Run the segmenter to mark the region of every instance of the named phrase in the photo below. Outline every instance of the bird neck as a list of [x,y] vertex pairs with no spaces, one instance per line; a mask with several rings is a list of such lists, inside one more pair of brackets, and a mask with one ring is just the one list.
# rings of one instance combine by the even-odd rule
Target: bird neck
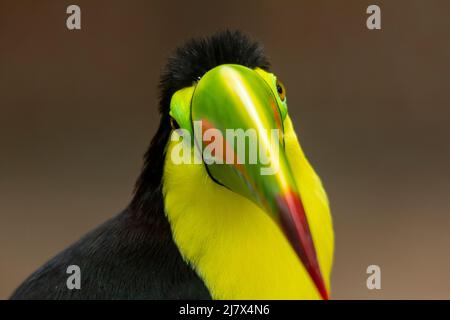
[[170,139],[171,129],[169,125],[169,120],[167,115],[163,115],[161,118],[160,125],[144,157],[144,166],[135,186],[134,195],[129,207],[134,214],[135,215],[142,219],[154,219],[154,204],[162,202],[162,181],[167,141]]
[[[209,176],[203,164],[190,164],[174,165],[170,156],[174,146],[174,142],[169,142],[163,176],[163,189],[165,212],[170,224],[174,239],[183,257],[198,272],[214,299],[319,299],[317,291],[305,269],[278,227],[267,214],[252,202],[214,182]],[[288,159],[295,167],[295,175],[306,210],[320,265],[328,288],[333,248],[333,236],[327,199],[319,179],[304,156],[293,130],[291,122],[288,117],[285,124],[285,142]]]

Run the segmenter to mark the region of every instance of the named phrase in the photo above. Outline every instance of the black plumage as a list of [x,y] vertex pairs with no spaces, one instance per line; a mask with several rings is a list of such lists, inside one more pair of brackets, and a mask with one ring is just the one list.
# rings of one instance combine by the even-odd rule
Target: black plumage
[[[172,95],[178,90],[191,85],[205,73],[216,66],[227,63],[239,64],[252,68],[259,67],[267,69],[268,63],[259,44],[252,41],[240,32],[223,31],[208,38],[193,39],[177,49],[162,73],[160,85],[160,125],[145,155],[144,167],[136,185],[134,196],[129,206],[116,216],[88,234],[56,256],[31,275],[12,295],[11,299],[211,299],[209,292],[195,271],[183,260],[177,247],[173,240],[169,223],[165,216],[162,189],[162,178],[166,144],[171,132],[169,113],[169,106]],[[81,270],[81,289],[68,290],[66,283],[68,276],[66,272],[68,265],[78,265]]]

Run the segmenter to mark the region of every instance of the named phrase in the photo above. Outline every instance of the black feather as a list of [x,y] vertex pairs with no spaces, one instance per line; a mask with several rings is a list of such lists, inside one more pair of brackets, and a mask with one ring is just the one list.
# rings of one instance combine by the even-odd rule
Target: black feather
[[252,40],[242,32],[238,31],[227,31],[217,33],[210,37],[202,38],[195,38],[188,41],[183,45],[177,48],[173,55],[169,58],[168,62],[162,74],[160,84],[160,107],[163,114],[168,113],[171,98],[174,93],[182,88],[190,86],[208,71],[217,66],[224,64],[239,64],[253,69],[257,67],[268,70],[269,64],[267,59],[260,44]]
[[[157,202],[154,209],[146,220],[138,219],[132,211],[126,210],[88,234],[48,262],[34,273],[14,292],[11,299],[187,299],[209,299],[210,295],[203,283],[193,270],[185,263],[172,239],[168,223],[163,218],[163,209]],[[81,289],[69,290],[65,284],[69,276],[66,272],[68,265],[78,265],[81,270]]]
[[[252,68],[259,67],[267,69],[268,64],[261,47],[240,32],[225,31],[208,38],[191,40],[176,50],[162,73],[160,85],[160,106],[161,116],[160,125],[145,156],[144,167],[136,185],[135,194],[128,208],[84,237],[52,259],[30,276],[12,295],[11,299],[200,299],[212,298],[203,282],[188,264],[182,258],[173,240],[169,223],[165,216],[162,189],[162,179],[165,149],[171,130],[168,112],[171,97],[177,90],[189,86],[205,73],[216,66],[227,63],[239,64]],[[69,265],[78,265],[81,269],[81,290],[69,290],[66,285],[67,277],[66,270]]]

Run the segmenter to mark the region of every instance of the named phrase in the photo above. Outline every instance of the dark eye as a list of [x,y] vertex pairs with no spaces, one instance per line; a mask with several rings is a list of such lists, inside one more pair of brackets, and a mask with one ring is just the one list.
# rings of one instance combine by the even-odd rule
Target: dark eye
[[286,97],[286,91],[284,86],[282,82],[278,80],[277,81],[276,85],[277,91],[281,100],[284,101]]
[[175,130],[180,128],[177,122],[174,118],[170,117],[170,124],[172,129]]

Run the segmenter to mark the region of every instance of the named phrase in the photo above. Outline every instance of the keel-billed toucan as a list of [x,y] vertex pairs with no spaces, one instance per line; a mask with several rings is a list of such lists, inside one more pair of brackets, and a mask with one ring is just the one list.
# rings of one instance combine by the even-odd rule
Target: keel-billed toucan
[[[145,164],[130,205],[121,213],[85,236],[33,273],[13,294],[13,299],[68,299],[72,298],[91,299],[184,299],[317,299],[329,297],[331,269],[334,245],[332,223],[326,194],[318,177],[304,155],[296,136],[287,109],[285,88],[275,75],[268,71],[268,63],[260,46],[241,33],[224,31],[207,38],[191,40],[176,50],[169,60],[161,78],[160,125],[145,156]],[[262,156],[255,161],[210,161],[224,156],[229,151],[237,153],[236,146],[223,135],[223,142],[229,149],[217,149],[209,154],[202,152],[208,144],[203,135],[208,129],[253,131],[257,133],[259,153],[277,169],[265,174]],[[81,288],[68,289],[66,268],[71,265],[79,266],[81,273]],[[204,125],[199,133],[193,125],[198,122]],[[280,132],[274,140],[270,132]],[[183,161],[174,158],[181,153]],[[192,140],[183,139],[191,134]]]

